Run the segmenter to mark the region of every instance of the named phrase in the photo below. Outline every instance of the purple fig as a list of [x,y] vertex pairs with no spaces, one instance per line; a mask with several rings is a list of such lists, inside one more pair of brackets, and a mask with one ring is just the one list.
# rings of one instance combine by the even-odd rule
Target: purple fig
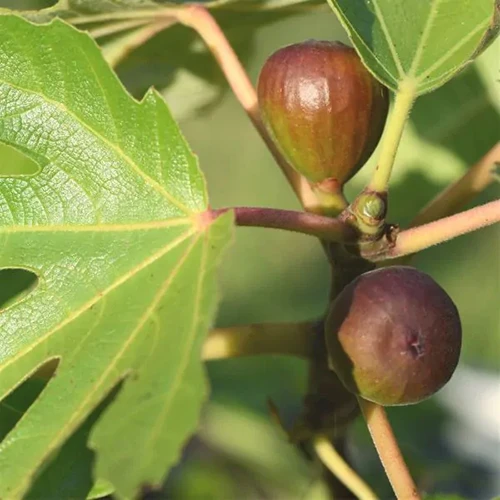
[[394,266],[371,271],[361,275],[348,285],[332,303],[325,325],[325,336],[330,364],[348,390],[380,405],[400,405],[416,403],[432,395],[449,381],[458,363],[461,347],[461,324],[458,311],[451,298],[430,276],[413,268],[404,266]]
[[339,42],[319,41],[311,40],[282,48],[269,57],[262,68],[258,82],[258,98],[263,121],[274,141],[288,162],[301,174],[314,183],[333,178],[341,186],[363,166],[376,148],[384,127],[388,110],[388,90],[368,72],[354,49]]

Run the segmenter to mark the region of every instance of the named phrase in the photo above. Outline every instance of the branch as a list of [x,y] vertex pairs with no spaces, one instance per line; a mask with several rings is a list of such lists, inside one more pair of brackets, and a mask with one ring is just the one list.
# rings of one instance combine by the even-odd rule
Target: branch
[[403,231],[397,237],[395,245],[379,255],[375,255],[372,260],[378,260],[391,259],[412,254],[452,239],[456,237],[496,223],[500,221],[500,200],[496,200],[457,214],[414,228]]
[[266,208],[248,207],[235,207],[214,210],[200,214],[200,225],[204,226],[209,222],[220,215],[230,210],[234,211],[236,225],[241,226],[262,227],[267,228],[280,229],[314,236],[324,240],[341,242],[355,240],[356,234],[355,230],[350,226],[339,219],[320,215],[296,211]]
[[304,322],[300,323],[267,323],[247,325],[225,328],[216,328],[210,332],[203,347],[202,356],[203,360],[212,360],[246,356],[269,354],[294,356],[309,359],[313,358],[313,347],[316,323],[312,322]]
[[338,479],[360,500],[376,500],[377,496],[363,480],[346,462],[343,458],[336,450],[329,439],[323,435],[315,437],[313,444],[315,451],[322,462],[334,475]]
[[385,411],[383,407],[371,402],[365,400],[359,397],[358,401],[372,438],[374,444],[396,497],[402,500],[419,500],[420,496],[417,488],[410,474],[398,445]]
[[388,185],[397,151],[407,119],[416,96],[416,89],[414,83],[402,81],[396,94],[393,108],[391,112],[387,127],[382,137],[378,163],[368,186],[366,190],[382,193],[387,192]]
[[303,206],[309,211],[319,211],[317,199],[311,188],[305,179],[296,172],[280,153],[267,131],[261,119],[258,104],[257,94],[246,72],[220,27],[207,9],[200,5],[192,4],[182,8],[176,9],[175,15],[179,22],[194,29],[202,38],[216,59],[232,90],[281,169]]
[[475,196],[486,188],[495,179],[494,170],[495,163],[500,162],[500,142],[498,142],[482,159],[471,168],[459,179],[454,183],[449,186],[421,210],[411,223],[411,227],[415,227],[455,213],[459,208],[465,205],[472,200]]

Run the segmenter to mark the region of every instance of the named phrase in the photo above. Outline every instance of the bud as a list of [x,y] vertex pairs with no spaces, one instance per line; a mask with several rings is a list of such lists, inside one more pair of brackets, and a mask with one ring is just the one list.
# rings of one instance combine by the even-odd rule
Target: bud
[[335,179],[341,186],[363,166],[376,148],[384,127],[388,109],[388,92],[367,70],[354,49],[338,42],[318,41],[311,40],[282,48],[269,57],[262,69],[258,83],[258,98],[263,120],[267,129],[283,155],[298,172],[314,183],[318,183],[327,179]]
[[450,379],[458,363],[461,347],[461,325],[458,312],[451,298],[431,277],[413,268],[404,266],[394,266],[368,272],[358,277],[343,290],[332,304],[325,326],[325,337],[330,365],[348,390],[380,405],[400,405],[416,403],[435,393]]

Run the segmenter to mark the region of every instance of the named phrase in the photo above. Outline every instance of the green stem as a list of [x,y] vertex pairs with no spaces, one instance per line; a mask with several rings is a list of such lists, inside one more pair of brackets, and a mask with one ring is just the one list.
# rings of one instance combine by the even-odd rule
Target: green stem
[[325,181],[312,185],[312,190],[317,199],[319,208],[317,213],[331,217],[336,217],[347,208],[348,203],[342,191],[342,187],[336,180],[330,179],[326,179]]
[[174,15],[180,9],[177,7],[167,7],[160,9],[156,8],[114,12],[76,17],[67,19],[68,22],[74,25],[88,24],[92,23],[131,19],[154,19],[152,20],[160,19],[167,16]]
[[494,180],[494,166],[496,162],[500,162],[500,142],[497,142],[486,155],[485,155],[474,165],[459,179],[450,185],[435,198],[423,208],[411,222],[411,227],[416,227],[453,214],[461,207],[467,204],[478,194],[488,187]]
[[128,20],[113,22],[108,23],[92,29],[88,31],[91,36],[95,39],[103,37],[108,36],[135,28],[153,22],[149,19],[131,19],[133,20]]
[[396,94],[393,109],[386,129],[382,138],[379,160],[376,168],[367,189],[371,191],[380,192],[386,192],[388,189],[388,185],[397,151],[407,119],[416,96],[416,88],[414,83],[409,81],[402,81]]
[[174,18],[165,18],[153,23],[148,23],[146,26],[140,27],[117,38],[102,47],[102,53],[108,63],[111,67],[115,67],[128,56],[130,52],[142,45],[151,38],[160,32],[168,28],[176,22]]
[[314,448],[318,456],[324,465],[360,500],[377,500],[377,496],[358,474],[350,467],[344,459],[337,451],[327,436],[323,435],[318,435],[313,442]]
[[300,323],[266,323],[246,325],[224,328],[216,328],[210,332],[203,347],[202,358],[206,360],[211,360],[268,354],[281,355],[288,355],[308,359],[312,358],[316,323],[310,322]]

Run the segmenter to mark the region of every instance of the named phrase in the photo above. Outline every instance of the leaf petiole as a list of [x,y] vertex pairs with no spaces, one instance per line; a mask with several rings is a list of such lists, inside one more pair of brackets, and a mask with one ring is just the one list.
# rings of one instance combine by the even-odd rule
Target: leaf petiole
[[344,459],[337,451],[327,436],[323,435],[316,436],[313,443],[314,448],[318,456],[325,466],[360,500],[377,500],[377,496],[365,482],[347,463]]
[[269,208],[251,207],[234,207],[228,208],[218,209],[203,213],[199,215],[199,224],[202,226],[206,225],[207,220],[212,220],[229,210],[233,210],[235,218],[235,225],[242,226],[260,227],[285,230],[304,234],[317,237],[323,240],[343,242],[341,241],[355,241],[356,235],[356,231],[351,226],[339,219],[310,213],[295,211]]
[[315,329],[317,325],[315,322],[300,322],[298,323],[262,323],[214,329],[210,332],[203,346],[202,357],[205,361],[246,356],[265,355],[286,355],[309,359],[313,358],[313,347],[315,336]]
[[107,23],[103,25],[99,26],[95,28],[89,29],[89,34],[95,39],[103,37],[108,36],[151,23],[151,19],[133,19],[127,20]]
[[417,88],[416,83],[412,80],[407,79],[401,81],[395,97],[394,104],[388,123],[387,127],[382,137],[379,159],[378,163],[366,190],[382,193],[387,192],[389,182],[397,151],[409,114],[416,97]]

